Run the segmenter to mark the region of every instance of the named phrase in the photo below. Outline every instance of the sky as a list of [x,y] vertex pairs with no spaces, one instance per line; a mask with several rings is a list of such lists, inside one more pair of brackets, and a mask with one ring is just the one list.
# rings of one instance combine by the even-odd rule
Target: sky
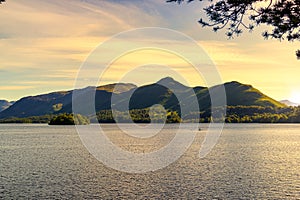
[[[276,100],[289,99],[300,103],[300,61],[296,59],[295,52],[299,47],[299,42],[290,43],[286,41],[268,40],[263,39],[261,34],[267,27],[257,27],[252,33],[244,32],[241,36],[230,39],[226,38],[224,31],[214,33],[208,28],[203,29],[196,21],[203,15],[202,10],[204,3],[198,2],[182,5],[167,3],[163,0],[112,0],[108,1],[100,0],[22,0],[14,1],[8,0],[0,6],[0,77],[0,99],[17,100],[25,96],[35,95],[53,91],[72,90],[84,63],[92,63],[90,55],[96,49],[100,47],[101,58],[112,58],[110,64],[101,75],[90,71],[90,79],[82,79],[87,85],[91,83],[104,84],[119,82],[130,82],[141,85],[156,81],[166,76],[170,76],[190,86],[207,86],[207,77],[197,72],[191,64],[180,55],[173,52],[154,49],[137,49],[118,55],[119,49],[130,47],[134,44],[153,45],[161,45],[162,40],[149,37],[147,41],[141,37],[115,44],[110,40],[127,31],[149,27],[158,27],[179,32],[191,38],[202,48],[203,52],[196,51],[180,41],[165,41],[166,46],[178,49],[194,57],[208,57],[214,64],[213,68],[217,70],[222,82],[235,81],[252,85]],[[101,45],[106,42],[110,42],[110,49],[104,49]],[[95,61],[95,66],[90,66],[96,68],[101,61]]]

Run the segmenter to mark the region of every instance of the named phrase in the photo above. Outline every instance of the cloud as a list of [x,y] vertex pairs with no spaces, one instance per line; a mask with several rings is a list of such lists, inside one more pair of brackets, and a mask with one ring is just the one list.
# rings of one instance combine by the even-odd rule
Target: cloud
[[30,89],[35,88],[33,86],[29,86],[17,85],[18,86],[13,85],[11,86],[0,86],[0,91],[5,90],[19,90]]
[[[201,17],[201,7],[203,3],[195,1],[194,3],[180,5],[167,3],[163,0],[134,0],[130,1],[122,0],[101,1],[97,0],[19,0],[8,2],[1,7],[0,20],[0,72],[1,77],[0,84],[2,88],[18,88],[23,85],[23,91],[9,92],[9,90],[0,90],[0,96],[15,99],[23,95],[36,94],[40,92],[63,89],[72,87],[77,71],[92,50],[104,41],[117,33],[131,29],[153,26],[173,29],[180,31],[197,40],[216,64],[219,69],[224,80],[241,80],[241,82],[260,84],[265,85],[265,91],[271,91],[269,87],[274,85],[274,80],[279,80],[295,85],[300,83],[297,76],[300,72],[299,63],[294,57],[294,52],[297,48],[296,44],[280,43],[276,41],[264,41],[261,37],[262,28],[257,29],[253,34],[246,34],[234,40],[227,40],[223,33],[212,33],[210,29],[202,29],[196,21]],[[168,55],[154,54],[148,58],[146,54],[138,57],[121,60],[111,68],[111,73],[106,76],[105,80],[113,82],[132,66],[159,62],[172,65],[174,69],[183,74],[189,76],[189,82],[193,85],[198,85],[199,81],[193,72],[185,67],[184,63],[177,60]],[[171,45],[179,47],[191,55],[198,56],[197,53],[185,47],[179,41]],[[107,56],[114,54],[113,50],[104,52]],[[142,77],[142,71],[138,71],[138,77]],[[123,45],[129,45],[124,41]],[[154,40],[152,45],[156,45]]]
[[1,10],[0,16],[5,19],[0,21],[0,26],[6,28],[2,30],[1,35],[8,35],[11,37],[32,38],[45,37],[56,37],[101,36],[110,36],[121,31],[126,30],[143,25],[146,26],[151,26],[160,21],[150,12],[144,12],[143,8],[147,7],[147,5],[143,5],[143,7],[130,3],[118,4],[108,1],[85,1],[75,0],[71,1],[65,0],[41,1],[33,0],[20,0],[9,2],[5,8]]

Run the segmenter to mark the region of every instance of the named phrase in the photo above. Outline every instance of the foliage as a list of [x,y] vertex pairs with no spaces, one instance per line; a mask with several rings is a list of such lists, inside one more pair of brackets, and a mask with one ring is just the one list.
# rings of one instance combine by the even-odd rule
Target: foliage
[[295,120],[295,116],[296,116],[300,117],[300,116],[300,112],[298,112],[297,112],[300,108],[296,107],[276,108],[272,107],[252,106],[228,106],[227,109],[227,113],[225,121],[229,123],[300,123],[300,118],[299,119],[299,120]]
[[[281,40],[286,39],[290,41],[300,40],[300,0],[281,0],[277,1],[251,0],[217,0],[219,1],[210,0],[212,3],[207,7],[203,9],[209,19],[205,20],[201,18],[198,22],[204,27],[212,27],[214,32],[224,28],[227,29],[226,35],[230,38],[243,32],[243,29],[253,30],[255,26],[263,24],[273,27],[273,31],[265,31],[262,35],[266,38],[273,38]],[[189,3],[195,0],[167,0],[167,2],[174,2],[181,3],[185,1]],[[299,49],[296,54],[299,59]]]
[[24,118],[16,118],[14,117],[6,119],[1,119],[0,123],[42,123],[71,125],[78,124],[88,124],[90,120],[94,123],[115,123],[116,121],[119,123],[151,123],[149,122],[158,123],[177,123],[181,122],[186,123],[208,123],[212,121],[216,122],[220,122],[225,119],[225,123],[300,123],[300,107],[283,107],[261,106],[227,106],[226,111],[226,116],[218,115],[223,108],[214,109],[216,118],[212,118],[210,109],[199,112],[192,112],[184,116],[180,116],[177,111],[168,110],[163,112],[159,109],[152,110],[148,108],[144,109],[139,109],[129,110],[129,116],[127,112],[114,110],[114,116],[111,110],[102,110],[97,113],[97,117],[88,119],[88,118],[81,115],[75,115],[75,122],[74,119],[73,114],[47,115],[41,116],[35,116]]
[[79,114],[71,114],[63,113],[65,114],[60,114],[56,116],[55,116],[50,120],[49,125],[82,125],[86,125],[90,123],[89,119],[88,118],[83,116]]
[[[181,122],[186,123],[207,123],[212,121],[217,122],[221,122],[225,119],[225,123],[300,123],[300,107],[283,107],[261,106],[227,106],[226,111],[226,116],[221,115],[223,108],[218,108],[214,109],[215,113],[214,114],[215,118],[212,118],[211,111],[209,110],[198,112],[192,112],[184,116],[180,116],[177,111],[172,111],[170,110],[166,112],[166,118],[158,112],[156,116],[157,118],[150,117],[149,113],[149,109],[138,109],[130,110],[129,115],[125,112],[118,111],[114,111],[114,117],[111,110],[104,110],[97,113],[98,122],[103,123],[115,123],[116,121],[119,123],[148,123],[152,122],[157,123],[177,123]],[[115,118],[117,119],[115,122]]]
[[200,117],[199,123],[205,123],[213,121],[216,122],[222,122],[224,118],[226,123],[300,123],[300,107],[277,107],[265,106],[267,107],[261,106],[227,106],[226,112],[226,116],[219,115],[218,113],[224,113],[220,111],[225,108],[218,108],[214,109],[216,113],[214,113],[214,118],[212,118],[211,111],[207,110],[199,113],[192,113],[187,116],[183,116],[184,119],[183,122],[198,122],[194,119]]
[[171,111],[163,112],[162,110],[154,109],[151,110],[148,108],[145,109],[134,109],[129,111],[129,115],[127,111],[121,111],[113,110],[115,111],[107,110],[103,110],[98,112],[97,115],[97,119],[99,123],[116,123],[114,122],[123,123],[151,123],[149,122],[156,123],[176,123],[181,122],[181,119],[177,111]]
[[41,116],[34,116],[25,118],[21,118],[13,117],[4,119],[0,119],[0,123],[49,123],[49,122],[53,116],[54,115],[45,115]]

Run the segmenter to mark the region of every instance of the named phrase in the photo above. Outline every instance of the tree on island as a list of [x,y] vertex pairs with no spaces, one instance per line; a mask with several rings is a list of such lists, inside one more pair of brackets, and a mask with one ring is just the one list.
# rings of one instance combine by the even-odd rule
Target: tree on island
[[[218,30],[226,28],[226,35],[230,38],[240,35],[244,29],[251,31],[257,26],[263,24],[273,27],[273,30],[263,32],[262,35],[265,39],[274,38],[279,40],[298,41],[300,40],[300,0],[278,0],[274,1],[272,0],[268,1],[264,0],[208,0],[212,2],[208,7],[203,8],[204,11],[207,17],[207,21],[201,18],[198,22],[204,27],[212,27],[213,31],[217,32]],[[180,5],[183,1],[189,3],[195,0],[167,0],[167,2],[176,2]],[[300,58],[300,50],[296,50],[296,55],[299,60]]]
[[54,117],[50,120],[49,125],[88,125],[90,122],[88,118],[79,114],[71,114],[63,113],[65,114],[60,114]]

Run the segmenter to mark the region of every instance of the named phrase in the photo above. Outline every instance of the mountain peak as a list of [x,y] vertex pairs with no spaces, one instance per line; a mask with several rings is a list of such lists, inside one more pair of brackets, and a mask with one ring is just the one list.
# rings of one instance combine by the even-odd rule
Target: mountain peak
[[10,102],[6,100],[0,100],[0,112],[4,110],[13,104],[15,102]]
[[231,85],[240,86],[238,85],[244,86],[248,86],[253,87],[250,85],[241,83],[237,81],[233,81],[225,83],[225,85]]
[[173,90],[184,90],[190,88],[186,86],[175,80],[171,77],[166,77],[164,78],[163,78],[156,83],[160,85],[161,85]]
[[8,101],[6,100],[0,100],[0,103],[8,103]]
[[112,92],[120,94],[121,93],[126,92],[132,89],[137,88],[137,86],[133,84],[129,83],[113,83],[115,84],[111,84],[100,86],[97,87],[97,90],[103,90],[108,92]]
[[226,84],[232,84],[241,85],[243,84],[237,81],[231,81]]
[[171,82],[177,82],[171,77],[167,77],[163,78],[156,82],[158,83]]
[[298,103],[292,102],[288,100],[281,100],[280,102],[288,106],[299,106],[300,104]]
[[[269,97],[250,85],[243,84],[236,81],[229,82],[224,84],[211,87],[209,90],[204,87],[196,87],[192,88],[184,85],[170,77],[166,77],[153,84],[138,87],[132,84],[124,83],[112,84],[96,87],[93,86],[81,89],[80,94],[77,98],[82,98],[82,104],[89,102],[86,98],[91,90],[96,90],[95,95],[96,103],[95,107],[96,111],[111,109],[111,92],[118,93],[118,102],[115,104],[122,109],[126,98],[130,98],[130,105],[130,109],[148,108],[155,104],[161,104],[167,108],[165,109],[179,109],[178,105],[180,105],[176,96],[178,94],[179,94],[188,99],[194,97],[189,94],[190,90],[194,90],[196,94],[201,109],[209,109],[211,105],[210,93],[217,93],[222,85],[225,87],[227,102],[227,106],[245,106],[280,107],[286,107],[285,105]],[[59,112],[72,113],[72,91],[68,91],[66,92],[56,92],[30,97],[25,97],[19,100],[11,106],[7,107],[7,101],[3,101],[5,110],[0,113],[0,119],[15,117],[20,117],[39,116],[49,114],[55,114]],[[128,96],[130,92],[124,92],[130,90],[136,88],[131,98]],[[62,110],[57,110],[58,106]],[[0,109],[4,107],[0,105]],[[117,92],[115,89],[117,85]]]
[[231,88],[229,89],[234,88],[238,89],[236,88],[238,88],[242,90],[253,89],[253,86],[248,84],[244,84],[237,81],[230,81],[232,82],[228,82],[224,84],[225,88]]

